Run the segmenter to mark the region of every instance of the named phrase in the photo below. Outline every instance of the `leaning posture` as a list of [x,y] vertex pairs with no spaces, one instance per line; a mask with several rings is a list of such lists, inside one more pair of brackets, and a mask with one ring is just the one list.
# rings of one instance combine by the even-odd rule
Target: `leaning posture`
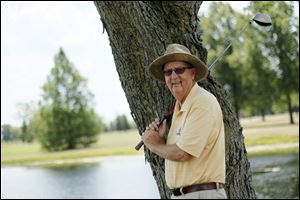
[[167,135],[166,132],[166,121],[159,127],[159,119],[156,119],[146,127],[145,131],[142,135],[142,139],[144,143],[149,150],[165,159],[165,176],[167,185],[173,192],[171,198],[176,199],[185,198],[192,199],[227,198],[224,188],[225,180],[225,141],[222,111],[218,102],[214,95],[198,85],[197,82],[206,78],[208,71],[206,65],[197,57],[191,54],[188,48],[179,44],[170,44],[163,55],[154,60],[149,66],[149,72],[152,77],[166,84],[172,94],[176,100],[171,126]]

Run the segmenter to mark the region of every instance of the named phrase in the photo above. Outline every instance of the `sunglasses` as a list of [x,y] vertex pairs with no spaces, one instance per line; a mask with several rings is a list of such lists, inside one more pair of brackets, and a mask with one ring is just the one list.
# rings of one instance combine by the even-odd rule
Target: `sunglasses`
[[186,69],[190,69],[194,67],[192,66],[188,66],[190,67],[182,67],[168,70],[164,70],[163,72],[164,76],[169,76],[171,75],[173,71],[178,75],[182,74],[184,73]]

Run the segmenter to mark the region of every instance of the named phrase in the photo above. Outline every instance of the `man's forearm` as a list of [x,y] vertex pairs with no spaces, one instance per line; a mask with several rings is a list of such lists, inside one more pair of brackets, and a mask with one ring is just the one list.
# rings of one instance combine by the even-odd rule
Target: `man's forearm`
[[192,156],[179,148],[176,144],[157,144],[152,146],[148,148],[154,153],[166,159],[174,161],[184,161],[188,160],[193,157]]

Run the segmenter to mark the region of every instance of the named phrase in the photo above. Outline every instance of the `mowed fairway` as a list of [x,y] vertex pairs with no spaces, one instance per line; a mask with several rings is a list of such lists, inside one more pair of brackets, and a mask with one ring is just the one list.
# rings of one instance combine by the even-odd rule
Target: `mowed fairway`
[[63,151],[59,152],[49,152],[43,151],[40,145],[36,142],[29,144],[18,142],[1,142],[1,163],[18,163],[38,161],[69,159],[74,159],[90,157],[104,156],[143,153],[142,148],[138,153],[134,148],[136,144],[140,141],[140,137],[137,130],[127,130],[129,131],[124,131],[105,133],[100,134],[98,142],[94,144],[87,148]]
[[299,143],[299,115],[294,114],[294,118],[295,124],[289,124],[289,118],[288,114],[279,114],[275,115],[267,115],[264,122],[261,117],[257,117],[247,118],[241,119],[241,124],[243,128],[243,134],[245,138],[245,143],[247,146],[251,146],[267,144],[291,143]]
[[[130,130],[128,131],[123,131],[104,133],[100,134],[98,142],[88,148],[64,151],[60,152],[47,152],[43,151],[38,143],[26,144],[19,142],[1,142],[1,164],[19,164],[37,161],[66,160],[68,159],[91,158],[102,156],[138,154],[143,154],[143,147],[139,152],[134,149],[135,145],[141,140],[137,130]],[[263,122],[260,117],[247,118],[241,119],[241,124],[243,128],[243,134],[245,138],[245,143],[247,147],[275,144],[283,144],[290,143],[299,145],[299,116],[294,114],[295,125],[289,125],[289,118],[287,114],[279,114],[281,115],[267,116],[265,121]]]

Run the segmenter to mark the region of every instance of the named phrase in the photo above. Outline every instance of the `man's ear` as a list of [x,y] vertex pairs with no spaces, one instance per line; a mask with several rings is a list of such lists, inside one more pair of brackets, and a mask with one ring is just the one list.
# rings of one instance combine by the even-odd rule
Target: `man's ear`
[[196,73],[196,69],[194,68],[192,68],[193,80],[195,80]]

